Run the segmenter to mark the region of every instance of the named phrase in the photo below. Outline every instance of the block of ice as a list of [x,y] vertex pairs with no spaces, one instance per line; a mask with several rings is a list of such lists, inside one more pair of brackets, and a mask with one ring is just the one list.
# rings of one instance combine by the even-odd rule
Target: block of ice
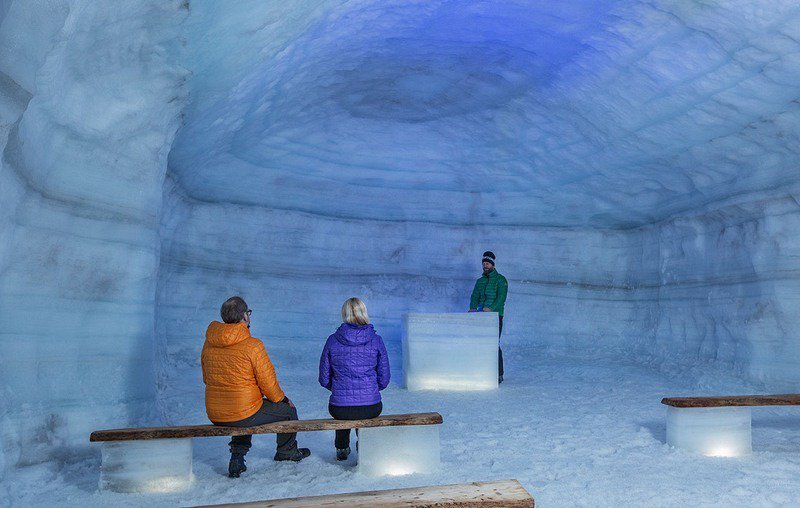
[[667,443],[671,446],[681,448],[711,456],[738,456],[748,454],[752,452],[751,437],[751,409],[747,407],[680,408],[668,407],[667,416]]
[[493,312],[470,313],[443,313],[433,314],[411,313],[404,316],[403,329],[403,368],[406,387],[410,390],[435,389],[458,390],[482,390],[496,388],[498,384],[498,314]]
[[186,490],[191,484],[193,476],[192,469],[192,438],[183,439],[162,439],[139,441],[103,442],[100,488],[120,492],[169,492]]
[[360,429],[359,434],[358,465],[358,472],[370,476],[395,475],[402,475],[414,473],[433,473],[439,469],[440,463],[439,425],[420,425],[416,426],[381,427]]

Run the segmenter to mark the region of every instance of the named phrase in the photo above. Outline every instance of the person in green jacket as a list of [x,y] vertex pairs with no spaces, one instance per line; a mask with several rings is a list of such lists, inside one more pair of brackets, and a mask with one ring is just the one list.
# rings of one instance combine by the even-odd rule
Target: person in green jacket
[[[508,284],[506,278],[495,270],[496,255],[490,251],[485,251],[482,260],[483,274],[476,282],[471,296],[469,312],[483,311],[488,312],[499,312],[499,337],[502,333],[504,310],[504,306],[507,296]],[[498,349],[498,371],[499,375],[498,382],[502,384],[504,374],[502,348]]]

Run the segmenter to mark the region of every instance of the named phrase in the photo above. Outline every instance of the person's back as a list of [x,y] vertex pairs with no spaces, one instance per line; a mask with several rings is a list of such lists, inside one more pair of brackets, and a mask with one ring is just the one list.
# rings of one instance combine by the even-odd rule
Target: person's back
[[[273,402],[283,401],[284,395],[275,377],[274,368],[261,341],[251,336],[245,323],[235,323],[231,324],[214,321],[208,327],[201,357],[203,376],[206,385],[205,398],[207,415],[212,422],[230,422],[249,417],[258,411],[262,404],[262,395]],[[260,369],[253,368],[260,365]]]
[[[352,420],[378,417],[383,410],[380,391],[387,387],[390,380],[390,370],[386,348],[381,338],[370,324],[365,304],[355,297],[346,301],[342,309],[342,323],[333,335],[328,337],[320,359],[319,372],[319,384],[332,391],[329,401],[329,412],[335,419]],[[337,460],[345,460],[350,452],[349,444],[350,430],[336,430],[335,446],[337,453]]]
[[[249,332],[251,311],[241,297],[231,297],[223,304],[220,312],[223,322],[214,321],[207,328],[205,341],[201,354],[201,364],[203,379],[206,386],[205,403],[208,417],[216,426],[247,427],[280,421],[298,419],[297,410],[279,386],[273,365],[265,349],[263,342],[251,336]],[[231,455],[229,466],[229,477],[239,477],[246,469],[244,457],[251,447],[251,435],[232,436],[229,444]],[[277,449],[274,460],[298,461],[310,455],[308,448],[297,448],[296,433],[281,433],[276,435]]]
[[381,401],[380,391],[388,386],[390,374],[385,346],[381,338],[375,331],[372,324],[360,325],[348,323],[342,323],[335,333],[328,338],[324,349],[329,350],[330,374],[330,404],[341,406],[371,405]]

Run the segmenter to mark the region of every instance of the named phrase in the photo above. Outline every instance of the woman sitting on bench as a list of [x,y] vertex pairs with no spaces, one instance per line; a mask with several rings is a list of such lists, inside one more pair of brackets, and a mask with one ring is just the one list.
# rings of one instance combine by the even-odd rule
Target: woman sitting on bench
[[[382,407],[380,391],[388,386],[390,379],[390,370],[386,349],[381,337],[375,331],[373,325],[369,324],[369,319],[364,302],[357,298],[350,298],[344,304],[341,311],[342,323],[333,335],[328,337],[320,359],[319,370],[319,384],[332,392],[329,401],[329,412],[334,419],[343,420],[355,420],[378,417],[381,413]],[[335,444],[337,460],[346,460],[350,452],[350,429],[336,430]]]

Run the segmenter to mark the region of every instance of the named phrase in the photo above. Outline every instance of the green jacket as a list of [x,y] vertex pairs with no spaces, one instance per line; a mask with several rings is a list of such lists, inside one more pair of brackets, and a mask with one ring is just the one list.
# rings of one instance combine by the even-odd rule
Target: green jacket
[[508,285],[506,278],[493,269],[488,275],[482,275],[476,282],[470,300],[470,309],[479,309],[488,308],[502,316],[507,295]]

